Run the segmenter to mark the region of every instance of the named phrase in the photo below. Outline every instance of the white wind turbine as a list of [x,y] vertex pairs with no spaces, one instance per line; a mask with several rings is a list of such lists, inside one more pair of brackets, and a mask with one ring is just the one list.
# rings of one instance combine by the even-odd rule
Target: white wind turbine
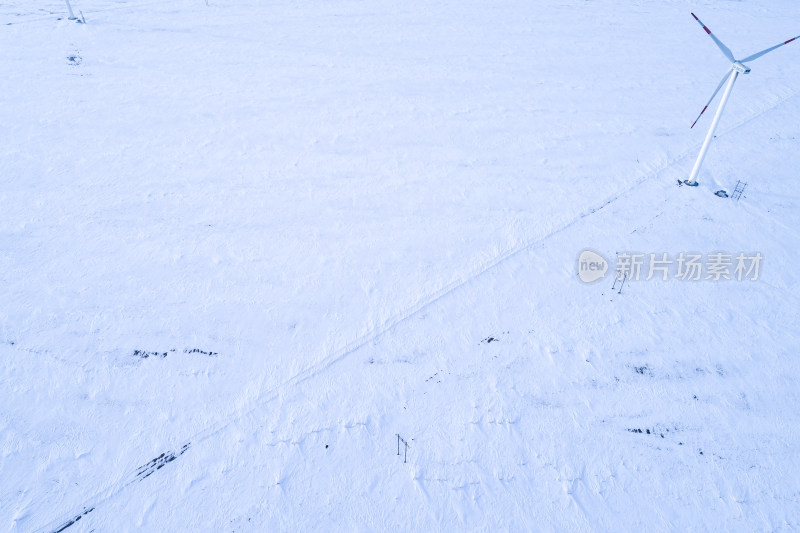
[[735,59],[729,48],[723,43],[692,13],[692,15],[716,44],[725,56],[732,64],[731,68],[725,75],[707,103],[691,127],[693,128],[727,80],[727,84],[720,103],[689,178],[683,182],[690,186],[698,186],[696,178],[707,152],[717,126],[734,84],[739,74],[747,74],[752,70],[743,63],[756,59],[799,38],[798,36],[759,52],[740,60]]

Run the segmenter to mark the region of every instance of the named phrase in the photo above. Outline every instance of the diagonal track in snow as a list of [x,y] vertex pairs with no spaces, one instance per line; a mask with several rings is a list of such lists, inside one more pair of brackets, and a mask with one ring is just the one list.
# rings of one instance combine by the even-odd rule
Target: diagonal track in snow
[[[82,516],[90,512],[100,505],[121,493],[127,488],[151,475],[193,447],[209,439],[227,428],[236,421],[250,415],[279,397],[280,393],[320,374],[366,345],[380,338],[405,321],[508,260],[535,246],[542,244],[586,218],[632,192],[641,185],[693,155],[700,143],[698,143],[637,179],[630,186],[608,197],[594,207],[589,208],[543,237],[523,241],[518,245],[477,266],[465,275],[445,285],[389,319],[381,325],[372,328],[356,339],[328,355],[281,383],[268,390],[244,412],[231,413],[219,422],[195,434],[176,452],[166,452],[152,461],[156,467],[149,463],[133,470],[124,479],[92,497],[82,507],[83,511],[64,515],[36,531],[60,531],[72,525]],[[722,131],[718,136],[726,135],[753,121],[798,96],[799,92],[794,92],[770,106]],[[142,477],[143,468],[148,474]],[[172,456],[167,462],[162,459]]]

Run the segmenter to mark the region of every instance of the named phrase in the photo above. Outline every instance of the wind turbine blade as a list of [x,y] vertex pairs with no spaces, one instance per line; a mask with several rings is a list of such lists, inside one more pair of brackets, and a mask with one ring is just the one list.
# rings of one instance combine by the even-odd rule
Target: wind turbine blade
[[747,58],[741,60],[741,62],[748,62],[756,59],[770,52],[791,42],[795,40],[800,38],[800,35],[784,42],[769,48],[747,57]]
[[702,110],[690,128],[691,130],[697,122],[698,122],[700,118],[707,109],[724,84],[731,74],[732,70],[731,68],[723,77],[720,83],[712,95],[708,102]]
[[732,53],[729,48],[718,39],[700,20],[693,12],[692,15],[702,27],[715,43],[718,47],[728,59],[732,62],[736,61]]

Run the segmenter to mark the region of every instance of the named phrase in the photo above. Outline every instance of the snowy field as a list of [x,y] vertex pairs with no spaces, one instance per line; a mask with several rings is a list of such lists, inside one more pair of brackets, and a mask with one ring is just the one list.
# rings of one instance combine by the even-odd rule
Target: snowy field
[[[800,523],[800,41],[753,62],[753,72],[738,81],[695,189],[684,186],[712,115],[688,129],[729,64],[689,14],[692,10],[741,57],[800,34],[798,1],[405,1],[75,0],[87,23],[68,21],[63,1],[7,0],[0,10],[0,531],[475,531],[792,531]],[[758,280],[689,281],[677,279],[614,283],[613,260],[618,252],[762,254]],[[587,247],[613,262],[605,279],[589,285],[578,281],[577,257]],[[739,182],[748,182],[740,200],[714,196]]]

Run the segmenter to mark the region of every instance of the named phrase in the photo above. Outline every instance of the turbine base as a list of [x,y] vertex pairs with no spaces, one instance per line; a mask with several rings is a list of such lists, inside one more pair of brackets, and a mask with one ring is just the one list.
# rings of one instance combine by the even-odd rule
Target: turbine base
[[687,179],[688,180],[684,180],[683,183],[684,184],[691,187],[695,187],[699,185],[700,184],[696,181],[690,181]]

